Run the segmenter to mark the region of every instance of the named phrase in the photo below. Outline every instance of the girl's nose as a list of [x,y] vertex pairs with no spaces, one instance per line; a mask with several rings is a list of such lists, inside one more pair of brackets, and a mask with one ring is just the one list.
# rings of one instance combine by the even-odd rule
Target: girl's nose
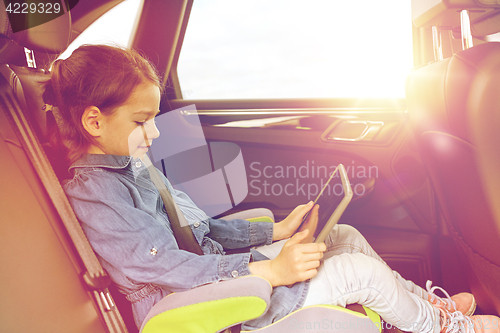
[[150,146],[152,142],[152,140],[158,138],[160,133],[159,132],[156,126],[156,124],[154,120],[150,122],[152,123],[144,123],[141,127],[143,136],[145,141],[148,146]]
[[146,124],[146,131],[148,139],[151,140],[155,139],[159,137],[160,133],[156,125],[156,123],[154,120],[150,120],[152,121],[148,124]]

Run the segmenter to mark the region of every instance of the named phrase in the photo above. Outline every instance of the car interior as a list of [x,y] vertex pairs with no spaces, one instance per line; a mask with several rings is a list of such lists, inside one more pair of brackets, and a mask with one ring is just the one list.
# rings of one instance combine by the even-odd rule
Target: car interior
[[[255,217],[267,214],[275,221],[281,221],[298,205],[311,199],[309,190],[320,185],[320,174],[341,163],[346,167],[355,196],[338,222],[356,227],[392,269],[424,288],[428,279],[451,295],[465,291],[472,292],[477,302],[476,314],[500,315],[500,137],[498,130],[500,123],[500,2],[485,0],[411,0],[413,69],[406,74],[405,96],[400,98],[299,98],[189,99],[179,79],[179,61],[193,7],[198,0],[143,0],[140,4],[129,46],[144,55],[156,66],[166,85],[160,115],[195,104],[196,112],[182,112],[185,123],[200,120],[207,143],[229,142],[238,145],[243,157],[248,183],[248,196],[218,217],[250,211]],[[126,0],[64,1],[62,14],[42,24],[31,25],[38,13],[26,14],[24,30],[13,32],[13,17],[1,1],[0,28],[0,133],[1,169],[0,294],[0,330],[10,332],[240,332],[242,322],[259,316],[265,311],[272,289],[266,280],[256,277],[245,277],[169,295],[153,308],[140,329],[135,325],[130,304],[112,283],[93,252],[59,182],[70,177],[62,159],[53,152],[48,142],[47,123],[58,120],[45,111],[42,95],[43,83],[50,78],[50,64],[95,21]],[[379,316],[368,308],[352,305],[347,309],[325,305],[300,310],[258,332],[286,332],[295,323],[316,323],[327,317],[334,322],[361,320],[364,324],[351,332],[401,331],[383,324]],[[310,332],[317,328],[302,326],[293,331]],[[342,327],[330,327],[332,332],[345,332]],[[322,214],[327,215],[332,212],[325,206]]]

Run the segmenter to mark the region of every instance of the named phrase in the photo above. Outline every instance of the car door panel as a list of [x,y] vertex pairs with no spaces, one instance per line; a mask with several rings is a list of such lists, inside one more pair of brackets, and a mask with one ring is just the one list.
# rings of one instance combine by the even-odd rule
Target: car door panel
[[[265,101],[246,102],[243,108],[241,103],[203,101],[195,104],[207,141],[229,141],[239,145],[245,164],[248,186],[248,196],[230,212],[257,207],[266,207],[273,211],[277,220],[284,218],[294,207],[314,199],[336,165],[342,163],[346,168],[354,193],[353,199],[339,222],[352,225],[360,230],[390,266],[421,285],[430,277],[439,282],[439,276],[435,254],[437,226],[435,214],[434,198],[424,169],[410,133],[408,118],[403,107],[378,107],[360,109],[340,107],[319,110],[315,108],[274,108],[272,100],[266,105]],[[380,124],[376,134],[364,140],[333,140],[327,137],[342,135],[356,138],[371,124]],[[337,127],[347,123],[356,125],[350,133],[350,129],[334,132]],[[171,101],[171,107],[187,106],[192,101]],[[185,114],[187,122],[195,114]]]

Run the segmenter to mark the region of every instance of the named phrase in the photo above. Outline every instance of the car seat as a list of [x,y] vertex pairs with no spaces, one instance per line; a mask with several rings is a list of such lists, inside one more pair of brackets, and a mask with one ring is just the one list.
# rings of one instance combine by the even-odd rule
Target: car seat
[[[498,97],[498,79],[500,75],[500,43],[485,43],[457,53],[446,59],[428,64],[413,71],[408,78],[406,89],[408,109],[422,157],[447,225],[457,246],[460,259],[464,264],[469,285],[477,301],[479,309],[484,313],[500,315],[500,239],[499,216],[495,217],[493,213],[494,206],[498,206],[498,191],[495,197],[486,191],[491,179],[498,179],[498,162],[495,169],[496,176],[491,178],[494,162],[490,163],[488,159],[498,159],[498,141],[490,141],[491,134],[498,132],[498,127],[491,126],[490,120],[498,119],[499,110]],[[486,165],[482,170],[481,164]]]

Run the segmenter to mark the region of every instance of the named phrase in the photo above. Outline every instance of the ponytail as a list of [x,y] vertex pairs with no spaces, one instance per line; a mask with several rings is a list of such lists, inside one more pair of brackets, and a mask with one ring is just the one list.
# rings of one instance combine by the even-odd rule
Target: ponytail
[[43,94],[43,99],[46,104],[44,105],[43,110],[45,111],[46,117],[47,134],[49,143],[52,149],[52,153],[59,157],[59,158],[65,160],[68,154],[68,150],[66,146],[62,143],[62,139],[60,130],[58,124],[62,124],[61,120],[57,121],[55,117],[54,113],[57,112],[54,108],[55,103],[54,102],[54,92],[51,80],[50,80],[45,83],[45,90]]

